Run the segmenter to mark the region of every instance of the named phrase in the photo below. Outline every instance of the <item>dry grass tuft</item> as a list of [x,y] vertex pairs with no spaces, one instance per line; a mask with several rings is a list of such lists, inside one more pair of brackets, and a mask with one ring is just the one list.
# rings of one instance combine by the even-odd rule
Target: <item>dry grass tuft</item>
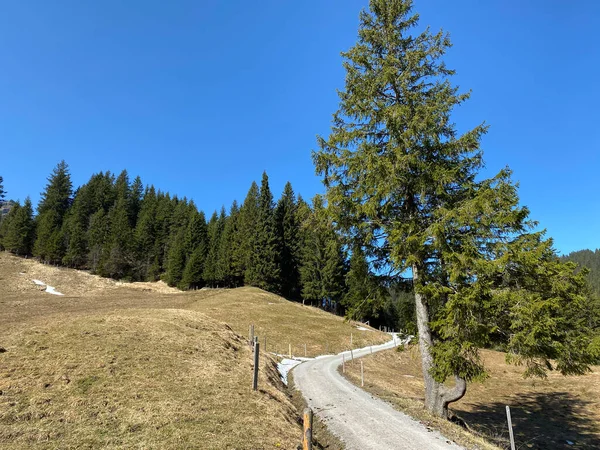
[[[469,385],[466,396],[460,401],[450,405],[454,414],[465,423],[472,433],[468,433],[458,425],[437,419],[425,412],[423,408],[423,386],[420,356],[417,346],[409,346],[402,352],[391,350],[364,357],[365,389],[392,403],[397,408],[443,432],[447,437],[470,448],[498,448],[482,441],[481,437],[501,448],[509,448],[505,406],[510,405],[517,447],[521,449],[600,449],[600,367],[595,367],[593,373],[579,377],[573,376],[565,377],[556,373],[550,374],[547,380],[522,379],[522,368],[506,364],[503,353],[486,350],[481,352],[491,377],[483,383],[473,383]],[[346,365],[347,376],[354,384],[360,384],[360,364]]]

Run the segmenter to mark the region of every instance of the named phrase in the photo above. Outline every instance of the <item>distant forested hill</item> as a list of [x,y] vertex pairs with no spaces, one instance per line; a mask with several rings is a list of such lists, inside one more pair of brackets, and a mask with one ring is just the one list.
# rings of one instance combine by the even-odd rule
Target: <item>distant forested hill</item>
[[596,294],[600,295],[600,248],[594,251],[587,249],[583,250],[577,251],[562,257],[562,259],[572,261],[582,266],[590,269],[590,272],[587,277],[590,285]]

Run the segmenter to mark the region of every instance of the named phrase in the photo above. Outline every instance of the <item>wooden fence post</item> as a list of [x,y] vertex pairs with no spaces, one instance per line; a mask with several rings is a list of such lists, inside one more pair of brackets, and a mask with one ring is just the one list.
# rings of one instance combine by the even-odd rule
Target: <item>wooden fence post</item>
[[303,425],[304,430],[303,437],[303,450],[312,450],[313,446],[312,445],[313,418],[313,411],[309,408],[305,408],[304,410]]
[[508,423],[509,433],[510,440],[511,450],[515,450],[516,449],[515,444],[513,430],[511,417],[510,408],[507,404],[506,409],[506,411]]
[[361,387],[364,387],[364,369],[363,362],[362,360],[360,361],[361,365]]
[[256,391],[258,387],[258,382],[259,360],[259,349],[260,345],[257,341],[255,344],[254,357],[254,364],[253,385],[253,390]]
[[289,358],[292,359],[292,351],[291,342],[289,345]]
[[350,350],[351,356],[351,361],[353,364],[353,358],[354,360],[353,355],[353,350],[352,349]]

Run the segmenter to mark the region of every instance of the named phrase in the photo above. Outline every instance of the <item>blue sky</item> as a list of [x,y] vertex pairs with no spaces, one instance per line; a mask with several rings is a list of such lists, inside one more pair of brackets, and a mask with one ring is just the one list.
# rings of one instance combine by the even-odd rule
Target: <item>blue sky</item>
[[[86,182],[92,173],[107,170],[119,172],[122,168],[163,190],[193,199],[208,214],[235,199],[242,201],[250,184],[266,169],[276,198],[287,180],[307,199],[323,189],[309,158],[318,134],[326,135],[338,101],[336,92],[345,82],[339,53],[355,44],[359,11],[369,4],[366,0],[313,0],[293,2],[277,0],[179,1],[21,1],[3,2],[0,20],[0,171],[10,198],[38,200],[47,176],[60,159],[68,161],[75,186]],[[487,165],[485,174],[490,176],[506,165],[513,168],[523,202],[548,233],[561,253],[600,246],[600,142],[598,121],[600,49],[597,31],[600,27],[600,1],[522,0],[483,1],[477,0],[416,0],[414,9],[421,14],[421,25],[450,32],[454,45],[445,61],[458,72],[454,82],[472,93],[472,99],[455,112],[455,122],[462,131],[485,120],[491,127],[483,143]]]

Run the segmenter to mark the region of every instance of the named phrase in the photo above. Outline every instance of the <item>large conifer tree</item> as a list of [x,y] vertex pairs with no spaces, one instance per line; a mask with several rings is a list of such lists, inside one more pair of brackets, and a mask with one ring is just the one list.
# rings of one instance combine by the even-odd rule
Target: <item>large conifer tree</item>
[[289,299],[299,299],[301,295],[299,267],[300,253],[299,241],[300,237],[299,224],[297,218],[297,207],[295,195],[291,183],[287,182],[285,186],[282,196],[278,202],[275,212],[280,249],[281,285],[281,292],[283,296]]
[[3,246],[9,251],[18,255],[26,255],[31,254],[33,244],[35,229],[33,218],[33,210],[30,198],[27,197],[22,207],[18,202],[14,204],[7,218],[7,224],[5,234],[3,241]]
[[279,246],[274,211],[273,197],[270,189],[266,172],[264,172],[262,178],[258,207],[258,218],[255,233],[254,248],[250,260],[250,264],[246,272],[246,282],[251,285],[256,286],[271,292],[279,292],[281,285],[279,259]]
[[[451,120],[452,109],[469,98],[449,82],[453,72],[440,60],[451,44],[444,32],[411,34],[418,21],[410,0],[370,0],[370,11],[361,12],[358,43],[343,54],[346,82],[328,139],[319,139],[319,150],[314,155],[317,172],[323,176],[331,214],[349,238],[363,246],[370,260],[395,277],[412,274],[427,409],[440,416],[448,416],[448,404],[464,396],[468,381],[485,375],[478,348],[501,340],[511,358],[525,364],[527,375],[543,375],[550,366],[564,373],[583,373],[591,360],[588,329],[582,313],[587,299],[582,294],[583,278],[573,274],[573,267],[561,264],[542,234],[531,233],[528,211],[518,205],[518,196],[507,169],[492,179],[479,181],[477,175],[483,164],[479,141],[487,128],[482,124],[460,136]],[[451,388],[443,383],[449,377],[456,381]]]
[[240,210],[238,224],[238,231],[234,237],[235,241],[235,250],[232,255],[235,271],[245,278],[246,273],[251,262],[251,258],[255,248],[255,243],[258,223],[259,209],[259,189],[257,184],[253,181]]
[[38,206],[38,215],[36,219],[37,227],[37,237],[34,246],[34,254],[46,262],[55,263],[61,262],[66,250],[66,245],[64,241],[64,236],[62,232],[63,221],[71,204],[72,186],[68,166],[65,161],[61,161],[56,167],[48,179],[48,183],[44,191],[41,195],[41,199]]

